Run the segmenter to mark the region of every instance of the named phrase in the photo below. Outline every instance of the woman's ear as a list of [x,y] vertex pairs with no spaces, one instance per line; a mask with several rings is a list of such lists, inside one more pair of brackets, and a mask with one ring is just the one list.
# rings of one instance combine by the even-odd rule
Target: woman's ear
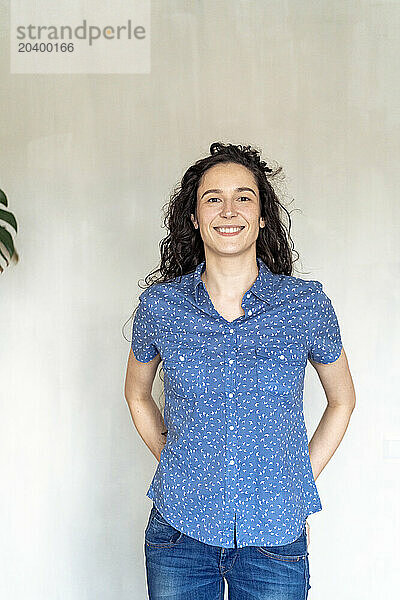
[[262,218],[260,218],[260,228],[266,227],[265,226],[265,220]]
[[191,216],[191,219],[194,226],[196,229],[198,226],[198,225],[195,218],[193,214],[189,215]]

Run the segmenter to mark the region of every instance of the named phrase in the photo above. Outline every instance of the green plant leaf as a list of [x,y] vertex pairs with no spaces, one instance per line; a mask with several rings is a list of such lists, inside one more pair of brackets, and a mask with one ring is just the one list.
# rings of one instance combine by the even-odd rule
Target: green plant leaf
[[[14,245],[11,234],[7,231],[5,227],[1,226],[0,227],[0,241],[5,247],[11,258],[14,253]],[[8,259],[1,250],[1,246],[0,248],[0,253],[6,261],[8,266],[9,261]]]
[[17,233],[18,228],[16,220],[14,216],[11,212],[0,209],[0,220],[2,220],[6,222],[14,228]]
[[8,206],[8,202],[6,194],[0,188],[0,203],[5,204],[3,205]]

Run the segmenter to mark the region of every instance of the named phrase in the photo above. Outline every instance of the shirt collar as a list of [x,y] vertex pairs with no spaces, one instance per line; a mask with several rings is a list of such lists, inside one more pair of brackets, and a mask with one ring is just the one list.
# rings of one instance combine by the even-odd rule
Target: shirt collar
[[[273,304],[276,293],[275,291],[277,282],[280,276],[272,272],[263,260],[256,256],[257,263],[259,268],[259,272],[257,277],[250,289],[247,291],[253,293],[259,298],[269,304]],[[201,276],[205,268],[205,260],[197,265],[196,269],[192,273],[192,292],[197,303],[198,300],[198,288],[200,284],[203,284]]]

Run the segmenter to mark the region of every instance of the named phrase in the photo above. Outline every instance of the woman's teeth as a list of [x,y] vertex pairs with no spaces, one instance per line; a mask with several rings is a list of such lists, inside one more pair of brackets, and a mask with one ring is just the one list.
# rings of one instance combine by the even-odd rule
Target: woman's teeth
[[236,233],[240,231],[245,227],[243,226],[239,226],[241,227],[215,227],[215,228],[218,232],[227,234],[232,233]]

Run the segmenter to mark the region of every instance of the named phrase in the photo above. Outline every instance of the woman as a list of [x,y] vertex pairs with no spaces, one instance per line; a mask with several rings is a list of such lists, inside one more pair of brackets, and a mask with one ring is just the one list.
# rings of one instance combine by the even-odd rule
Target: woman
[[[137,431],[159,462],[147,495],[153,502],[145,532],[146,573],[149,599],[223,599],[227,580],[230,600],[277,598],[291,600],[306,599],[310,587],[307,516],[322,509],[315,481],[339,445],[355,405],[355,394],[335,312],[319,281],[292,277],[292,254],[281,218],[282,207],[269,180],[275,175],[253,148],[217,143],[210,146],[210,156],[196,162],[185,172],[180,187],[171,197],[166,218],[169,234],[161,243],[160,277],[142,292],[133,325],[132,347],[128,361],[125,394]],[[328,404],[308,447],[303,411],[303,379],[308,359],[321,380]],[[165,409],[163,418],[151,395],[154,377],[161,359],[164,370]]]

